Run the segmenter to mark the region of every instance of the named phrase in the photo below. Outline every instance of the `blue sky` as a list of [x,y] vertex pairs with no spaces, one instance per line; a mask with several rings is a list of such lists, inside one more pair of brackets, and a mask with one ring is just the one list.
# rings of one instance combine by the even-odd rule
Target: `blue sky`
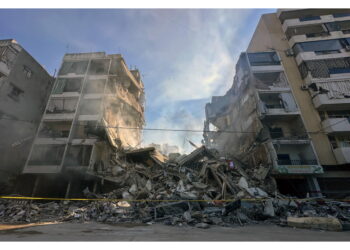
[[[246,49],[257,24],[261,14],[275,12],[274,9],[141,9],[89,9],[81,10],[58,9],[41,10],[27,9],[0,9],[0,39],[12,38],[16,40],[40,63],[52,74],[60,65],[64,53],[73,53],[103,51],[107,53],[121,53],[129,66],[137,67],[141,72],[145,86],[146,98],[146,127],[155,128],[196,129],[201,130],[203,127],[205,103],[209,102],[212,95],[223,95],[232,84],[234,73],[234,66],[240,52]],[[186,140],[191,140],[199,144],[203,133],[162,132],[144,131],[144,145],[152,142],[175,144],[179,146],[185,151],[193,150]]]

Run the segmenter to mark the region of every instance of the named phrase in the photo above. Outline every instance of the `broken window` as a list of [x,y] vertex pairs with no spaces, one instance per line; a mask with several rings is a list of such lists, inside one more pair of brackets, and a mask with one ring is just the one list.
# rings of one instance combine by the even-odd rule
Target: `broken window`
[[73,113],[75,112],[78,100],[77,98],[63,98],[58,99],[54,98],[55,99],[51,99],[46,111],[47,114],[67,113]]
[[9,97],[15,101],[18,102],[19,100],[20,95],[24,93],[24,91],[12,83],[8,84],[10,85],[10,89],[11,89],[9,93],[8,92],[8,97]]
[[103,75],[108,74],[108,70],[110,61],[109,59],[100,59],[98,60],[92,60],[90,64],[89,70],[89,74],[94,75]]
[[259,95],[262,102],[265,104],[266,108],[271,109],[283,109],[284,107],[283,103],[278,93],[260,93]]
[[29,160],[29,165],[60,165],[61,163],[65,147],[65,145],[34,145],[33,150],[30,161]]
[[97,122],[95,121],[80,121],[75,124],[74,129],[73,135],[74,139],[88,139],[105,138],[105,130],[103,126]]
[[43,121],[41,128],[39,132],[39,137],[42,138],[66,138],[70,135],[69,134],[72,124],[72,122],[70,121],[45,121],[44,123]]
[[89,166],[90,159],[92,150],[92,145],[70,145],[68,149],[64,164],[64,166]]
[[285,76],[283,72],[269,72],[267,73],[254,73],[254,75],[256,82],[258,88],[262,88],[277,87],[288,87],[288,84]]
[[105,79],[101,79],[91,80],[91,79],[87,81],[84,92],[87,94],[92,94],[92,93],[96,94],[100,94],[104,93],[104,92],[106,81]]
[[62,65],[59,72],[59,75],[63,75],[72,74],[81,75],[85,74],[88,65],[88,61],[65,61]]
[[55,94],[61,94],[64,92],[76,92],[80,93],[82,84],[83,78],[59,78],[56,82],[55,86],[52,93]]
[[280,65],[280,62],[278,56],[276,52],[260,52],[258,53],[248,53],[248,55],[249,61],[251,66],[255,66],[274,65]]
[[24,66],[23,67],[23,73],[25,74],[26,78],[31,78],[32,74],[32,72],[28,67]]

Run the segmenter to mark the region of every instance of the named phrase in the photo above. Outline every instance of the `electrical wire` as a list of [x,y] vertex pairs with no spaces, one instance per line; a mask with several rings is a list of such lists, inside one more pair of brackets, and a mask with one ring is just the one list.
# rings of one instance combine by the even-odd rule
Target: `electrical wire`
[[[92,127],[99,128],[107,128],[126,129],[133,130],[152,131],[173,132],[183,132],[204,133],[222,133],[243,134],[257,134],[257,132],[255,131],[245,131],[225,130],[213,131],[207,130],[185,129],[181,129],[159,128],[147,128],[131,127],[115,126],[111,126],[95,125]],[[7,120],[26,122],[34,124],[40,124],[40,121],[39,123],[34,121],[19,119],[14,119],[2,117],[0,119]],[[307,136],[308,134],[319,133],[324,133],[324,131],[320,130],[318,131],[306,131],[306,132],[299,135],[300,136]],[[91,127],[91,125],[78,124],[74,124],[71,126],[82,127]],[[274,139],[278,139],[280,138],[276,138]]]

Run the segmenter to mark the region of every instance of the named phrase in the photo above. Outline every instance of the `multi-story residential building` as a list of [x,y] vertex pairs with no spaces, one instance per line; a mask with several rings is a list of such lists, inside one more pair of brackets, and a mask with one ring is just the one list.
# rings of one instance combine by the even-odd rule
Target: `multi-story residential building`
[[206,131],[212,124],[217,132],[204,133],[206,144],[217,149],[223,156],[239,160],[249,166],[263,165],[271,167],[271,172],[274,176],[279,189],[283,193],[304,196],[308,193],[315,197],[320,191],[315,174],[323,172],[316,155],[311,141],[307,134],[299,108],[291,90],[278,54],[274,52],[259,52],[257,53],[242,53],[236,66],[236,74],[232,88],[223,97],[213,97],[212,102],[206,105]]
[[0,133],[1,137],[0,150],[0,180],[6,176],[19,174],[23,168],[29,153],[31,144],[33,141],[48,99],[53,85],[53,79],[49,74],[22,46],[12,39],[0,40]]
[[142,128],[144,123],[144,87],[138,70],[129,70],[123,58],[120,54],[107,55],[103,52],[91,53],[65,54],[56,81],[46,108],[24,169],[22,174],[40,175],[44,176],[50,174],[59,178],[63,176],[71,176],[75,173],[86,173],[87,171],[106,168],[110,163],[113,151],[123,148],[139,146]]
[[[277,165],[271,162],[274,168],[281,166],[289,165],[283,178],[276,176],[277,183],[282,190],[294,188],[304,182],[295,172],[311,171],[313,178],[307,178],[311,193],[318,190],[318,184],[324,196],[348,196],[350,191],[350,143],[349,107],[350,65],[350,10],[342,9],[291,9],[289,10],[279,10],[275,13],[263,15],[260,20],[245,55],[250,69],[254,76],[249,75],[253,82],[258,81],[255,85],[261,102],[257,101],[256,111],[252,109],[242,108],[240,112],[246,113],[246,120],[240,121],[241,117],[233,114],[227,124],[241,123],[243,125],[257,119],[248,112],[264,114],[263,124],[268,125],[270,132],[270,140],[277,151]],[[251,102],[251,98],[246,99],[242,93],[234,91],[237,77],[244,79],[243,71],[237,69],[234,87],[229,91],[235,97],[223,97],[228,100],[232,100],[231,105],[240,102]],[[250,146],[250,150],[260,143],[258,136],[254,141],[249,132],[247,127],[241,126],[242,137],[245,143]],[[272,137],[282,138],[291,135],[299,137],[298,141],[288,142],[289,146]],[[259,90],[262,81],[266,81],[275,86],[273,90]],[[210,107],[214,106],[218,109],[217,98],[213,98],[212,104],[207,106],[207,117],[210,116]],[[284,78],[289,90],[275,89],[280,83]],[[271,112],[277,112],[282,109],[286,110],[287,103],[288,115],[271,115]],[[237,155],[248,150],[241,151],[239,146],[231,149]],[[279,66],[283,72],[283,78],[279,77],[276,70]],[[239,135],[229,136],[224,137],[229,142]],[[257,154],[247,157],[256,161]],[[281,122],[289,125],[289,129],[284,126]],[[259,67],[264,69],[254,73]],[[275,120],[270,124],[271,116]],[[292,99],[295,104],[291,105]],[[265,135],[262,131],[260,136]],[[273,151],[271,147],[269,153]],[[217,143],[221,144],[220,139]],[[266,65],[269,60],[270,64]]]

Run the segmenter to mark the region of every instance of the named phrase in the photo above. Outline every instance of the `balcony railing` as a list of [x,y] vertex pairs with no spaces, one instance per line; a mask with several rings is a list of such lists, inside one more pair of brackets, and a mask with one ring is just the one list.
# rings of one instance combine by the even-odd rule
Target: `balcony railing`
[[318,164],[317,160],[278,160],[278,165],[316,165]]

